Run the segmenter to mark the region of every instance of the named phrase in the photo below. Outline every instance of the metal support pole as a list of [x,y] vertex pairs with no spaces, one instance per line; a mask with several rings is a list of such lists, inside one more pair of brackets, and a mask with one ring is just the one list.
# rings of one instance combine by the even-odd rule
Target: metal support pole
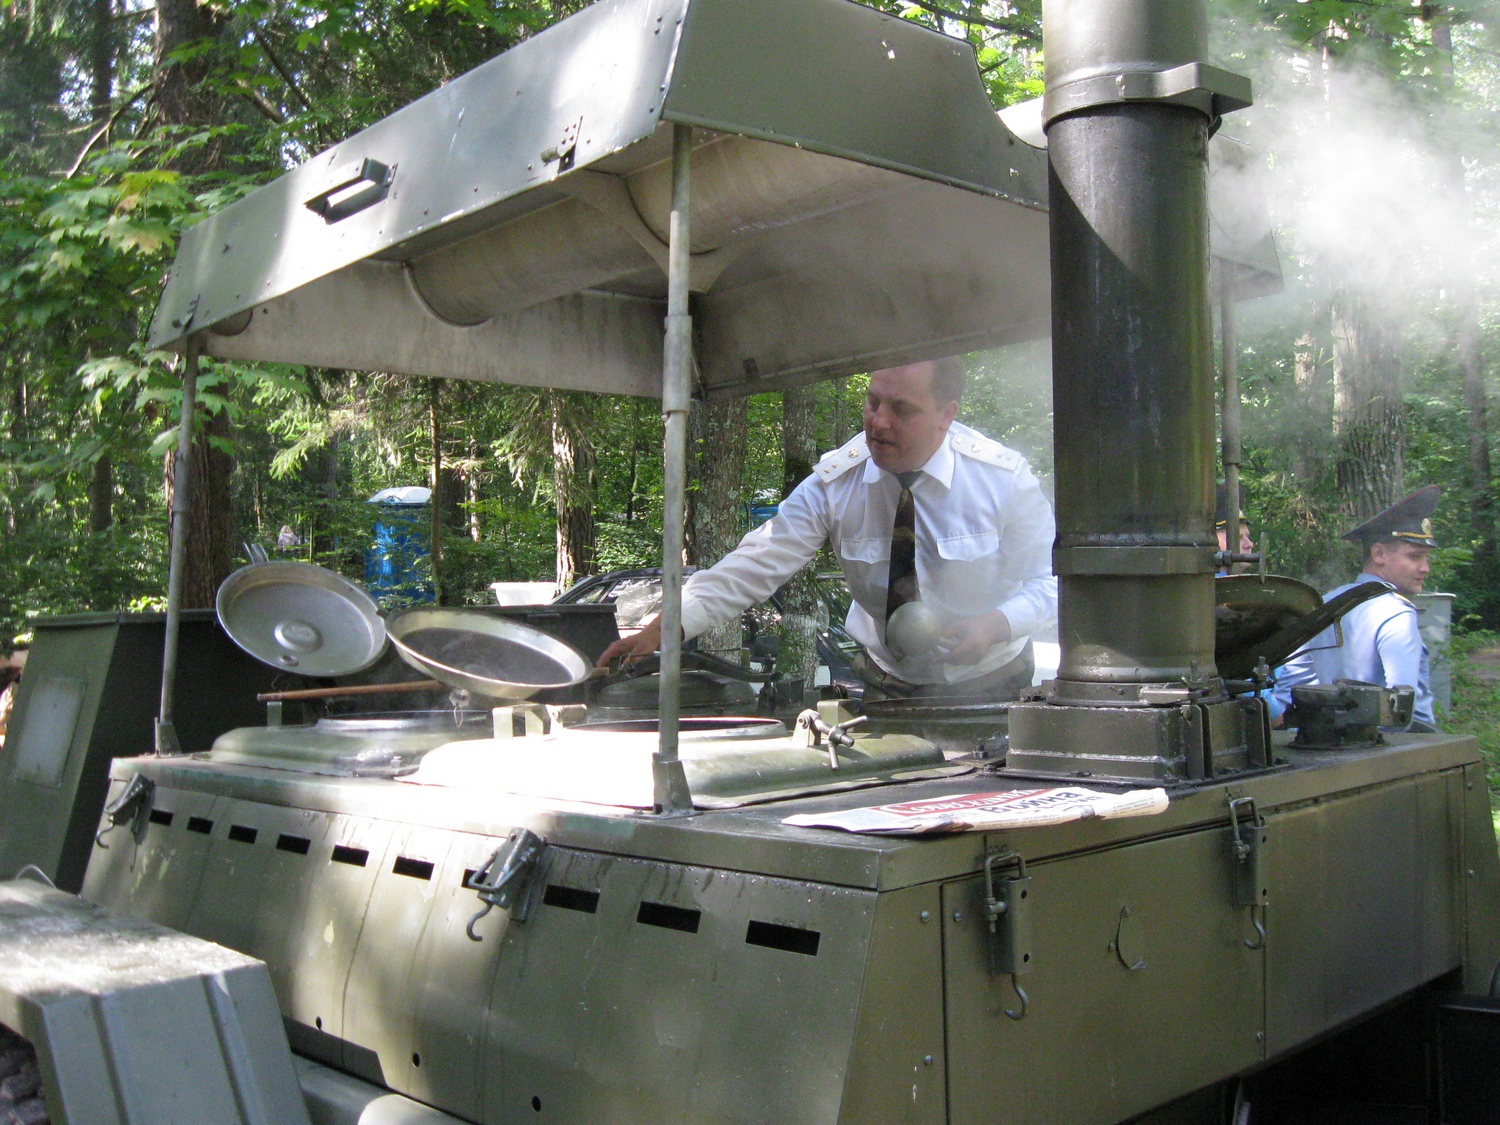
[[1239,519],[1241,508],[1240,483],[1241,453],[1241,407],[1237,366],[1237,333],[1234,296],[1230,265],[1226,262],[1220,262],[1220,333],[1222,360],[1221,454],[1226,496],[1226,549],[1234,554],[1239,552]]
[[199,337],[195,334],[187,338],[183,377],[182,399],[177,447],[174,464],[174,482],[170,524],[170,558],[159,715],[155,732],[155,751],[160,756],[182,754],[174,723],[173,702],[179,642],[183,578],[185,565],[191,495],[191,454],[199,362]]
[[673,190],[669,232],[668,291],[662,396],[664,428],[664,486],[659,725],[659,745],[653,760],[654,802],[659,814],[684,815],[692,811],[692,803],[678,749],[682,634],[681,596],[686,480],[687,435],[692,353],[692,322],[689,310],[691,126],[678,124],[673,131]]

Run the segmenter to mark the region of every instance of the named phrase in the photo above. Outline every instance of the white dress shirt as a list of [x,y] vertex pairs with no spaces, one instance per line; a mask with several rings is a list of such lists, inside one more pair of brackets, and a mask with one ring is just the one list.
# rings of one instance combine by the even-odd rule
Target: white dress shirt
[[[1275,698],[1282,709],[1290,706],[1292,686],[1315,683],[1330,684],[1341,677],[1389,687],[1410,686],[1416,690],[1413,719],[1435,726],[1427,649],[1420,635],[1417,608],[1391,586],[1389,592],[1366,601],[1348,612],[1341,621],[1344,644],[1335,648],[1333,627],[1318,635],[1276,672]],[[1375,582],[1390,586],[1377,576],[1362,572],[1355,582],[1338,587],[1325,595],[1325,602],[1360,583]]]
[[828,542],[838,556],[853,599],[845,626],[883,669],[910,683],[958,682],[992,672],[1020,654],[1031,634],[1056,620],[1056,580],[1051,573],[1051,550],[1055,536],[1053,511],[1023,455],[957,422],[912,485],[916,526],[916,566],[921,600],[950,624],[1001,610],[1009,621],[1013,639],[990,649],[976,664],[951,665],[930,654],[897,659],[885,644],[885,616],[892,531],[900,483],[871,460],[863,434],[824,458],[780,506],[777,515],[745,536],[737,548],[713,567],[697,572],[684,587],[682,617],[685,636],[692,637],[764,601]]

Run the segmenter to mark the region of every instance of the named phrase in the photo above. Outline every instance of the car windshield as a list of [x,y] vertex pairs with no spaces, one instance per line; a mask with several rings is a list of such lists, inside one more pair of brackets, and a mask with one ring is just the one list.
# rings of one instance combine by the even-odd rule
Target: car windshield
[[654,576],[620,580],[609,589],[609,599],[614,604],[618,625],[622,628],[640,626],[645,618],[658,611],[661,603],[661,588],[660,579]]

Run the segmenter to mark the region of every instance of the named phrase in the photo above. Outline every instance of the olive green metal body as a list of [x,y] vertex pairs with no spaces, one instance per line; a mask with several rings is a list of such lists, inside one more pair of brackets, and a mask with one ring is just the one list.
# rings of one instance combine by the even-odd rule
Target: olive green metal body
[[[119,828],[95,852],[83,893],[99,902],[261,958],[268,964],[295,1051],[471,1122],[1119,1122],[1266,1063],[1435,980],[1482,992],[1500,957],[1500,873],[1482,768],[1471,738],[1397,735],[1376,751],[1317,754],[1277,747],[1280,769],[1177,792],[1165,815],[929,839],[868,837],[782,825],[788,814],[1005,787],[984,773],[665,819],[468,791],[178,759],[120,759],[113,769],[116,789],[138,774],[156,782],[151,819],[138,846]],[[995,936],[986,922],[985,858],[1000,851],[1023,856],[1030,879],[1029,1006],[1020,1020],[1010,975],[992,971]],[[514,827],[528,827],[547,842],[517,914],[496,910],[464,931],[483,904],[463,883]],[[1258,834],[1258,885],[1244,905],[1228,799]]]

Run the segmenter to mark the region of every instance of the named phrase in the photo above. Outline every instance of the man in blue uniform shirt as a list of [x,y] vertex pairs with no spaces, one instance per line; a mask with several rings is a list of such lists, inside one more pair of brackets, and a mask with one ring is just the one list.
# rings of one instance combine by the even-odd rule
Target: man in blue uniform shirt
[[1420,594],[1429,571],[1429,552],[1435,547],[1431,519],[1441,497],[1437,486],[1427,486],[1345,534],[1343,539],[1364,544],[1363,568],[1355,583],[1338,587],[1324,596],[1327,601],[1362,581],[1383,583],[1390,591],[1354,607],[1342,620],[1343,645],[1335,648],[1332,628],[1320,634],[1278,671],[1275,693],[1278,712],[1290,705],[1293,685],[1331,682],[1343,678],[1387,686],[1412,686],[1415,690],[1412,730],[1436,730],[1427,651],[1419,632],[1418,611],[1409,598]]

